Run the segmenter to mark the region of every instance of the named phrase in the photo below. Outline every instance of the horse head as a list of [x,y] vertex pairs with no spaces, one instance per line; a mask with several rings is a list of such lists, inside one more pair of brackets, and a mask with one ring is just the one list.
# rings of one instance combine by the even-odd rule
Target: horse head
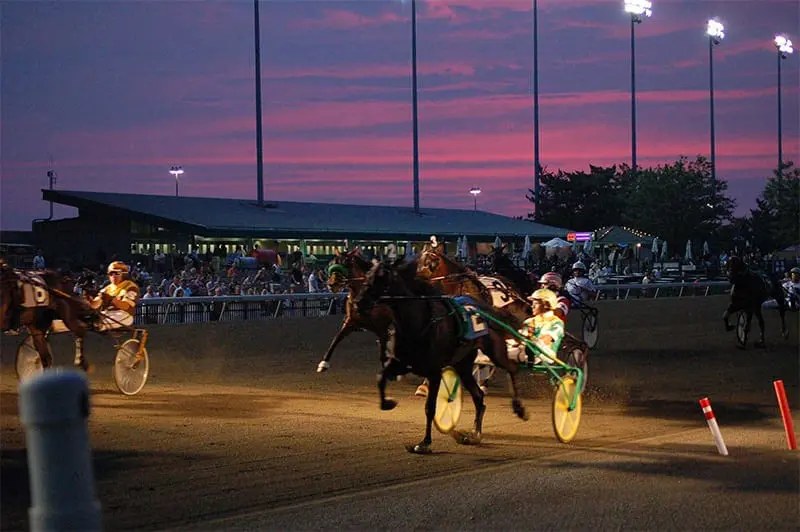
[[348,284],[352,291],[362,284],[364,279],[372,264],[362,257],[360,253],[360,248],[358,247],[344,253],[337,251],[334,257],[329,264],[327,269],[328,277],[328,286],[331,292],[336,293],[340,292]]
[[732,279],[743,273],[747,271],[747,266],[741,258],[737,256],[731,256],[728,260],[726,266],[726,270],[728,278]]

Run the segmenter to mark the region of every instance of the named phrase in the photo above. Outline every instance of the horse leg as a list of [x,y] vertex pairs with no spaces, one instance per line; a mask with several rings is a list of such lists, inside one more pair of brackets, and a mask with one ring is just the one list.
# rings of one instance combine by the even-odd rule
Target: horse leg
[[723,320],[726,332],[734,331],[735,327],[729,324],[729,319],[730,315],[737,311],[739,309],[731,303],[724,312],[723,316]]
[[29,327],[29,331],[33,340],[34,346],[41,359],[42,367],[46,369],[52,366],[52,353],[51,355],[49,344],[43,331],[39,329],[33,329]]
[[475,445],[479,444],[482,438],[482,424],[486,409],[485,400],[485,394],[480,388],[472,373],[472,363],[473,357],[468,357],[468,363],[459,363],[455,368],[463,385],[472,397],[475,410],[475,417],[472,432],[468,433],[456,430],[451,431],[451,435],[457,443],[467,445]]
[[317,373],[322,373],[331,367],[329,362],[336,347],[341,341],[357,329],[352,324],[351,320],[348,317],[344,322],[329,346],[323,358],[318,365],[317,369]]
[[396,359],[391,358],[386,363],[378,375],[378,386],[380,401],[380,410],[392,410],[397,406],[397,402],[394,400],[386,397],[386,387],[388,380],[392,379],[392,380],[396,379],[398,375],[403,375],[405,369]]
[[406,446],[408,452],[416,454],[428,454],[432,452],[431,446],[432,442],[432,424],[436,409],[436,400],[440,384],[440,379],[436,378],[429,378],[430,384],[430,392],[427,397],[425,406],[426,418],[426,424],[425,435],[422,441],[415,445]]
[[517,373],[518,367],[517,363],[511,360],[508,355],[505,337],[500,336],[492,338],[491,346],[491,354],[488,355],[497,367],[504,369],[509,375],[510,390],[512,395],[512,409],[517,416],[524,421],[528,421],[529,417],[525,407],[519,395],[519,387],[517,377]]
[[[760,340],[754,344],[757,347],[765,347],[765,324],[760,305],[755,308],[754,312],[759,325],[760,331]],[[749,329],[752,314],[748,312],[748,331]]]

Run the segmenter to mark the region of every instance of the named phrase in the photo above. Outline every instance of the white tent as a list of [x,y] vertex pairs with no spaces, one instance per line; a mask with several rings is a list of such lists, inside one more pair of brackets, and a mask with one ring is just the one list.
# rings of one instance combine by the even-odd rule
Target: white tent
[[558,237],[557,237],[541,244],[546,248],[553,248],[570,247],[571,243]]

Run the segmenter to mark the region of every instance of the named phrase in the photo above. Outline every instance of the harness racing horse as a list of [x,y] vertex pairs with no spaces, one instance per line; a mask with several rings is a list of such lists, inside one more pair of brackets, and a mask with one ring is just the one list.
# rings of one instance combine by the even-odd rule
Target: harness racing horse
[[[425,403],[426,425],[424,438],[420,443],[406,447],[410,453],[425,454],[431,452],[431,427],[435,415],[442,370],[447,367],[452,367],[471,396],[475,407],[475,418],[472,433],[451,432],[458,443],[465,444],[480,444],[485,408],[484,395],[472,375],[472,368],[479,347],[498,366],[507,370],[510,376],[512,392],[512,408],[519,418],[527,421],[527,414],[518,394],[516,378],[517,364],[507,357],[505,337],[506,332],[498,325],[488,320],[475,327],[475,315],[470,318],[463,314],[465,305],[471,305],[504,321],[517,329],[521,323],[508,313],[496,310],[468,298],[450,298],[443,296],[442,292],[416,276],[417,265],[414,261],[406,263],[401,259],[392,264],[385,262],[376,264],[369,273],[365,284],[355,302],[359,312],[367,316],[380,307],[389,307],[394,319],[393,326],[396,331],[394,347],[379,375],[378,385],[381,410],[392,410],[398,403],[386,397],[387,381],[410,372],[429,379],[431,388]],[[478,327],[482,327],[480,335],[474,334]]]
[[531,294],[536,288],[525,271],[514,265],[509,256],[504,253],[505,245],[498,248],[492,247],[492,251],[488,256],[488,260],[491,272],[511,282],[519,293],[527,295]]
[[728,321],[731,314],[741,311],[745,312],[746,318],[743,332],[739,340],[743,347],[746,345],[747,336],[750,330],[753,314],[756,316],[760,329],[760,340],[755,343],[755,347],[765,347],[765,327],[762,312],[762,304],[770,298],[774,298],[778,306],[781,322],[781,333],[784,338],[788,337],[788,332],[785,320],[787,306],[782,288],[778,282],[766,274],[751,270],[739,256],[731,256],[727,265],[727,272],[731,285],[731,301],[723,316],[726,332],[736,329]]
[[69,276],[63,276],[52,270],[29,272],[12,269],[4,261],[0,263],[0,325],[3,331],[13,331],[25,326],[31,336],[34,346],[40,357],[43,368],[52,367],[52,357],[46,337],[55,320],[60,319],[75,336],[76,350],[76,365],[87,371],[89,366],[84,357],[79,356],[79,348],[95,314],[84,302],[72,296],[75,284]]
[[317,372],[321,373],[330,368],[330,360],[337,345],[345,338],[356,331],[367,330],[375,333],[378,337],[381,364],[385,361],[387,345],[391,338],[391,332],[389,327],[391,323],[391,316],[385,312],[377,312],[372,315],[366,316],[360,314],[356,311],[354,303],[355,299],[359,294],[366,277],[373,264],[362,257],[359,248],[343,253],[337,251],[328,268],[328,286],[331,292],[338,293],[346,287],[348,291],[348,296],[345,303],[345,318],[340,328],[317,367]]

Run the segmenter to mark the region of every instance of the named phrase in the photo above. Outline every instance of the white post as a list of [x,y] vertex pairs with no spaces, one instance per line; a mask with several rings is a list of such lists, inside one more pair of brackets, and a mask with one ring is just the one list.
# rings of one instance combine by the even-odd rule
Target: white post
[[89,399],[87,378],[75,370],[47,370],[39,376],[24,381],[20,387],[20,417],[26,432],[28,463],[31,495],[31,506],[29,510],[30,530],[34,532],[56,530],[79,530],[90,531],[101,530],[101,508],[97,499],[88,434]]

